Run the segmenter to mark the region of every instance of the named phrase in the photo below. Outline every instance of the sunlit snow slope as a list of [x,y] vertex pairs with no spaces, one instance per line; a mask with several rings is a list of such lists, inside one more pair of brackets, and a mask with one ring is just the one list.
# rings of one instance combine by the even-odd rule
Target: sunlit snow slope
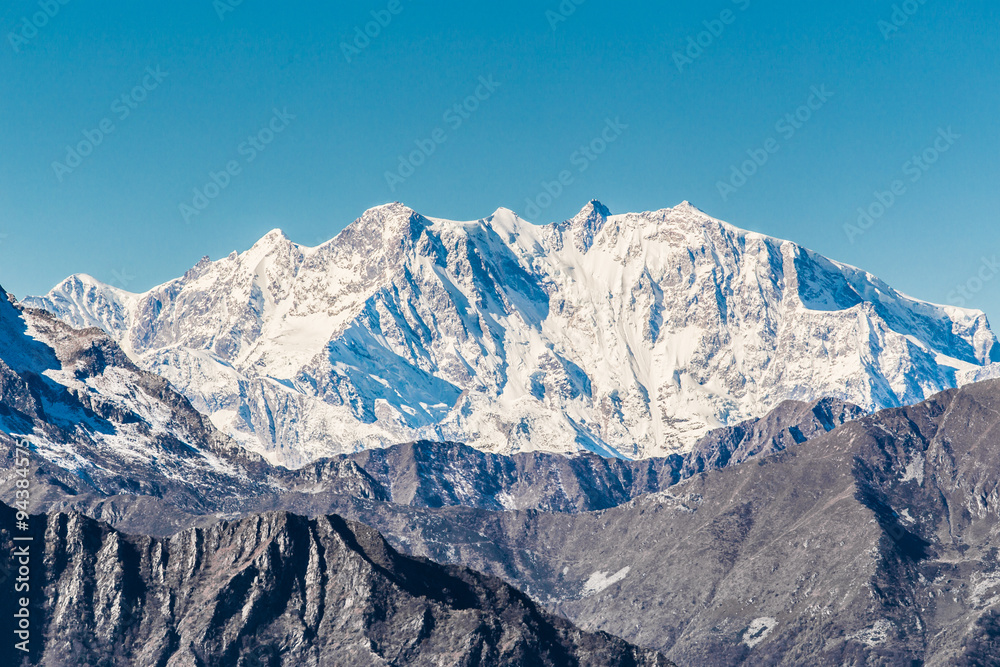
[[320,456],[421,438],[458,440],[492,452],[589,450],[628,457],[649,457],[687,448],[710,428],[761,415],[784,399],[811,400],[830,395],[871,409],[917,402],[1000,359],[1000,347],[982,312],[928,304],[898,293],[873,276],[788,242],[734,228],[687,204],[648,213],[613,215],[594,201],[570,221],[537,227],[503,208],[485,219],[465,223],[427,218],[398,203],[371,209],[332,240],[315,248],[297,245],[275,229],[244,253],[198,264],[182,277],[141,294],[130,294],[81,275],[68,278],[45,297],[26,300],[76,326],[99,326],[112,335],[139,366],[165,376],[222,430],[276,462],[297,466]]

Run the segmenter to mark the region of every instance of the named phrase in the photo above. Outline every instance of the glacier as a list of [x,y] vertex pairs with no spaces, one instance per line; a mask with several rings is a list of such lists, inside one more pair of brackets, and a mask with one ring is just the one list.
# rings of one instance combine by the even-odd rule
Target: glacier
[[74,327],[99,327],[116,340],[135,365],[164,377],[223,432],[275,463],[296,468],[318,458],[419,439],[459,441],[493,453],[590,451],[611,457],[644,458],[686,451],[710,429],[761,416],[783,401],[833,397],[872,410],[916,403],[941,390],[998,374],[1000,346],[983,312],[928,303],[902,294],[866,271],[826,258],[795,243],[744,230],[713,218],[687,202],[657,211],[614,215],[595,200],[569,221],[537,226],[505,208],[474,222],[427,217],[397,202],[370,209],[331,240],[313,248],[295,243],[274,229],[248,250],[213,261],[206,257],[182,276],[143,293],[131,293],[80,274],[68,278],[44,296],[24,299]]

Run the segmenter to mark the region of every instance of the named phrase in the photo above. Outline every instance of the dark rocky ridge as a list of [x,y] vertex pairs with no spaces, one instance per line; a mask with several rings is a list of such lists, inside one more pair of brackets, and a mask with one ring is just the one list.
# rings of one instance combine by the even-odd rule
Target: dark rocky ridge
[[774,453],[804,442],[865,414],[859,407],[833,399],[824,399],[811,403],[785,401],[764,417],[712,431],[700,440],[689,454],[638,460],[608,458],[588,453],[573,456],[545,453],[519,453],[507,456],[484,452],[456,443],[438,443],[423,441],[325,459],[293,473],[292,489],[298,491],[308,488],[336,492],[343,482],[358,485],[362,479],[369,490],[364,497],[421,507],[462,506],[489,509],[534,509],[557,512],[593,511],[617,506],[641,495],[661,491],[692,475]]
[[[576,513],[616,507],[644,494],[662,491],[695,474],[778,452],[862,414],[860,408],[829,399],[810,404],[786,401],[764,418],[710,432],[689,455],[633,461],[586,454],[575,456],[529,452],[510,456],[486,453],[461,444],[422,441],[327,459],[295,472],[258,461],[236,462],[237,475],[222,473],[207,467],[180,480],[154,468],[135,467],[100,456],[101,474],[81,475],[33,455],[35,511],[79,511],[123,529],[153,535],[169,535],[184,528],[253,512],[287,509],[308,515],[321,514],[345,496],[417,507],[460,506],[496,510],[521,509]],[[13,467],[14,440],[0,431],[0,457]],[[13,498],[12,475],[0,468],[0,500]]]
[[500,576],[583,628],[604,630],[636,644],[661,650],[681,665],[999,665],[1000,618],[1000,380],[945,392],[915,406],[884,411],[852,422],[784,452],[695,476],[672,487],[607,510],[575,514],[462,508],[417,508],[344,498],[336,511],[374,526],[406,551]]
[[[309,519],[279,512],[187,531],[165,539],[127,536],[80,514],[54,514],[31,519],[46,526],[35,545],[44,545],[42,564],[32,575],[42,594],[37,596],[32,663],[44,666],[168,665],[178,667],[202,665],[375,666],[402,665],[513,665],[667,667],[673,664],[654,651],[638,649],[604,633],[584,633],[564,620],[540,610],[528,597],[501,581],[466,569],[399,555],[374,529],[333,516]],[[0,543],[11,549],[12,510],[0,505]]]

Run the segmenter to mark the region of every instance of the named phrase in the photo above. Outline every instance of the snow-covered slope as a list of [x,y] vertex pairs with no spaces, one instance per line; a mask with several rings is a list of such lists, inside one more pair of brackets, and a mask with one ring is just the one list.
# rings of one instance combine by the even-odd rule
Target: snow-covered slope
[[[57,487],[74,495],[69,488],[85,488],[102,494],[173,495],[174,502],[180,507],[223,506],[232,496],[260,494],[262,486],[253,476],[265,467],[259,458],[220,433],[162,378],[137,368],[99,328],[73,329],[44,311],[19,307],[0,287],[0,457],[13,467],[12,453],[17,442],[25,441],[48,471],[56,470]],[[11,480],[9,475],[0,475],[0,486]]]
[[900,294],[870,274],[827,259],[793,243],[734,228],[687,204],[648,213],[613,215],[593,201],[570,221],[537,227],[503,208],[481,221],[457,222],[424,217],[397,202],[370,210],[329,242],[314,248],[297,245],[275,229],[247,251],[212,262],[205,258],[182,277],[141,294],[126,293],[83,276],[70,277],[45,297],[26,300],[76,326],[97,325],[112,335],[139,366],[166,377],[221,429],[273,461],[295,466],[325,455],[423,438],[462,441],[489,452],[588,450],[627,457],[649,457],[689,448],[706,430],[763,414],[785,399],[810,400],[830,395],[871,409],[914,403],[1000,359],[1000,347],[982,312],[929,304]]

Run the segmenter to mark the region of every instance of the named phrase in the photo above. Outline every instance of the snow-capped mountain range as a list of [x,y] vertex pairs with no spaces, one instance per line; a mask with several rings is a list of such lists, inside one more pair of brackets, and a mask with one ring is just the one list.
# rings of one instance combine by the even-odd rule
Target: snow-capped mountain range
[[320,457],[417,439],[460,441],[489,452],[586,450],[631,458],[657,456],[687,449],[711,428],[762,415],[785,399],[811,401],[828,395],[871,409],[915,403],[941,390],[993,375],[1000,348],[983,312],[927,303],[903,295],[868,273],[821,256],[794,243],[735,228],[685,203],[671,209],[614,216],[595,200],[570,221],[533,225],[505,208],[482,220],[461,222],[425,217],[398,203],[372,208],[330,241],[317,247],[299,246],[275,229],[246,251],[213,262],[205,258],[183,276],[137,295],[80,275],[70,277],[44,297],[26,299],[24,304],[46,309],[74,327],[98,326],[111,335],[138,366],[166,378],[221,430],[276,463],[297,467]]

